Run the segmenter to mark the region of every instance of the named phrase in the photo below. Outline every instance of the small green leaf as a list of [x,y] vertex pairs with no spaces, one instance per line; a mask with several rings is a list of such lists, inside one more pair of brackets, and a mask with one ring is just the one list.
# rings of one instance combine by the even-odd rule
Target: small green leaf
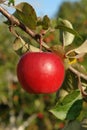
[[75,102],[81,99],[81,96],[80,91],[76,90],[71,93],[65,96],[63,100],[60,102],[58,102],[54,108],[49,111],[59,119],[61,120],[65,120],[67,117],[67,115],[70,109]]
[[19,18],[19,20],[25,24],[27,26],[32,29],[35,29],[36,27],[37,22],[37,18],[36,13],[33,7],[29,4],[25,2],[23,2],[21,3],[16,6],[15,6],[17,14],[18,14]]
[[49,28],[50,24],[50,18],[46,15],[42,18],[38,18],[37,21],[37,26],[42,26],[43,29],[46,30]]
[[43,18],[42,25],[43,25],[43,29],[45,29],[45,30],[49,28],[50,24],[50,20],[48,16],[46,14]]

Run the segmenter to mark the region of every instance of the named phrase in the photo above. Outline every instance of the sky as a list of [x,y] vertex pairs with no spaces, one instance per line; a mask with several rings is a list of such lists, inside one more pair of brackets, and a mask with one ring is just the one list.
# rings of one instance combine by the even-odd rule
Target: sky
[[45,15],[47,15],[51,18],[56,14],[56,10],[57,12],[60,6],[64,1],[68,1],[73,2],[78,1],[80,0],[15,0],[16,4],[20,3],[21,2],[27,2],[33,6],[36,12],[38,17],[41,16],[39,17],[43,16],[42,17]]

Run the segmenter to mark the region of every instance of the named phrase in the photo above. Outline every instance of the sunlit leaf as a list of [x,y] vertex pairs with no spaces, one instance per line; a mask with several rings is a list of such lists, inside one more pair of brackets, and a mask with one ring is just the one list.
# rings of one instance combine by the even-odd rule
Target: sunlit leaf
[[81,54],[87,53],[87,40],[85,40],[83,44],[74,50],[76,53]]
[[64,46],[66,46],[70,45],[73,41],[75,37],[76,36],[77,36],[82,39],[80,35],[78,35],[80,34],[76,32],[73,28],[72,23],[71,25],[70,21],[61,19],[62,20],[60,20],[62,24],[57,25],[57,27],[55,28],[62,30],[62,36],[63,34],[62,39],[63,43],[64,41]]
[[[68,46],[69,45],[73,42],[75,35],[71,34],[73,33],[68,32],[68,30],[64,31],[63,29],[63,38],[64,46]],[[73,27],[71,23],[69,22],[71,21],[60,19],[62,20],[60,20],[62,24],[66,27],[68,27],[68,28],[73,30]]]
[[[75,35],[74,35],[68,31],[68,28],[69,28],[69,30],[72,29],[73,31],[73,27],[71,23],[69,22],[71,21],[60,19],[60,23],[61,22],[63,26],[62,26],[60,25],[62,28],[63,29],[61,33],[61,30],[60,31],[61,35],[60,33],[61,37],[61,41],[63,42],[64,46],[68,46],[69,45],[73,42]],[[66,30],[65,32],[63,27],[64,26],[65,27],[69,27],[66,29]],[[58,29],[58,26],[57,27]]]

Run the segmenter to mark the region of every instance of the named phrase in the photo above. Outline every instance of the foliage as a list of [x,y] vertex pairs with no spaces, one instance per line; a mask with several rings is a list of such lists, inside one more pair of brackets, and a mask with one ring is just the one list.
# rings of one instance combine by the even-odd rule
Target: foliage
[[[68,19],[70,22],[71,20],[71,22],[76,30],[78,30],[79,34],[81,34],[85,40],[87,31],[86,29],[87,23],[87,16],[86,18],[87,10],[87,1],[86,0],[82,0],[79,2],[80,1],[71,3],[69,2],[64,2],[61,6],[57,14],[57,18],[62,17],[64,19]],[[81,40],[77,39],[76,38],[77,45],[80,45],[81,44]]]
[[[60,120],[67,124],[63,130],[71,129],[72,130],[76,128],[80,130],[82,127],[80,123],[84,118],[87,118],[87,92],[86,94],[87,86],[87,63],[86,59],[87,49],[86,51],[87,45],[87,41],[85,38],[86,32],[87,31],[83,29],[86,28],[86,24],[81,24],[86,20],[85,13],[81,13],[86,12],[86,8],[83,8],[83,6],[86,1],[77,2],[72,4],[68,2],[63,4],[60,9],[59,14],[58,13],[58,20],[52,20],[46,15],[42,18],[38,18],[36,13],[34,9],[30,4],[23,2],[13,7],[17,10],[13,13],[12,17],[8,18],[8,21],[4,22],[8,25],[1,24],[0,27],[1,31],[0,38],[0,84],[0,117],[1,125],[6,127],[6,124],[11,130],[16,126],[18,130],[22,127],[24,130],[27,126],[31,130],[30,126],[31,121],[35,121],[34,124],[37,124],[37,130],[42,129],[50,129],[48,130],[58,129],[57,122],[61,122]],[[16,75],[16,66],[19,59],[23,54],[28,51],[50,51],[59,55],[63,59],[66,71],[65,76],[65,80],[57,94],[45,95],[33,95],[27,93],[23,90],[18,82]],[[9,0],[8,5],[14,5],[14,0]],[[54,125],[55,117],[52,116],[55,115],[58,119]],[[9,30],[11,31],[11,35],[7,30],[7,26],[9,26]],[[48,108],[53,115],[51,115],[47,112]],[[56,104],[53,108],[55,97],[56,99]],[[77,46],[78,42],[78,38],[80,42],[79,46]],[[85,61],[81,63],[81,57]],[[17,26],[22,29],[22,30],[18,29]],[[63,17],[61,20],[59,17]],[[82,11],[79,15],[80,10]]]

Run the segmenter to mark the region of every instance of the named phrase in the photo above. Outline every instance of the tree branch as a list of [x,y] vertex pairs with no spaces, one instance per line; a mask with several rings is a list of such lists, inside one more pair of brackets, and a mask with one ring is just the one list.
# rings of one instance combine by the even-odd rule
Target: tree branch
[[82,78],[86,80],[87,80],[87,75],[85,75],[82,73],[78,71],[74,68],[71,66],[70,65],[69,70],[70,70],[75,74],[80,76]]
[[12,25],[15,25],[19,27],[24,31],[29,34],[32,38],[34,38],[36,34],[32,31],[26,26],[22,23],[15,17],[12,15],[6,10],[2,7],[0,5],[0,11],[9,21]]
[[[17,26],[27,33],[28,34],[40,44],[40,39],[39,41],[37,36],[41,37],[40,36],[40,34],[36,35],[38,34],[35,33],[25,25],[16,18],[16,17],[12,15],[6,10],[1,6],[0,7],[0,11],[9,21],[11,25]],[[42,46],[46,48],[45,49],[49,50],[49,47],[43,42],[42,41]]]
[[[16,18],[16,17],[11,14],[1,6],[0,7],[0,12],[9,20],[10,24],[15,26],[15,25],[22,29],[24,31],[28,34],[40,44],[41,43],[40,40],[41,35],[39,34],[37,34],[30,29]],[[68,68],[74,73],[77,75],[79,74],[81,78],[85,79],[86,81],[87,79],[87,75],[85,75],[81,73],[75,69],[71,66]],[[46,45],[47,44],[42,41],[42,46],[46,48],[45,49],[49,50],[50,52],[50,48]],[[39,37],[39,41],[38,39]]]

